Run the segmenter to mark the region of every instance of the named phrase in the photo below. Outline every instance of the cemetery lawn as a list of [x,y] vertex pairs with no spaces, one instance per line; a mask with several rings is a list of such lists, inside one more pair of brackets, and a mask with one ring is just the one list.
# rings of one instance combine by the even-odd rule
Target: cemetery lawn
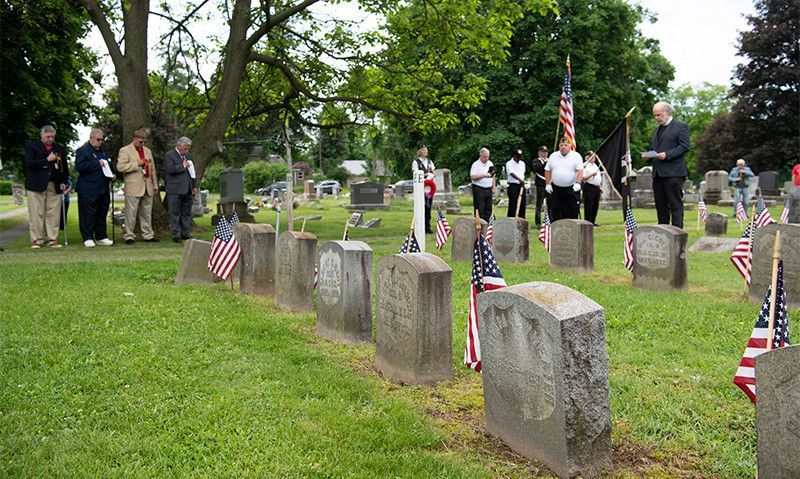
[[[77,207],[70,208],[69,248],[29,251],[27,230],[0,253],[0,477],[301,477],[553,477],[542,465],[525,460],[483,433],[483,406],[481,376],[462,367],[471,264],[450,261],[450,244],[440,254],[428,235],[428,251],[443,257],[453,268],[453,380],[433,387],[403,387],[381,377],[373,367],[374,347],[338,345],[314,335],[315,315],[282,313],[271,298],[255,298],[232,292],[230,284],[173,286],[181,249],[164,236],[162,243],[83,249],[77,229]],[[689,253],[689,290],[681,293],[654,293],[634,289],[621,263],[623,227],[619,211],[601,211],[595,235],[595,272],[586,276],[550,270],[543,249],[533,235],[530,261],[524,265],[500,264],[508,284],[551,280],[578,290],[605,307],[610,374],[614,468],[606,477],[753,477],[755,469],[755,409],[731,381],[760,306],[742,300],[743,282],[724,254]],[[381,217],[378,229],[351,229],[350,238],[368,242],[377,258],[397,251],[410,223],[411,204],[399,200],[388,211],[366,212],[366,219]],[[337,205],[348,201],[328,199],[318,205],[300,208],[296,216],[321,214],[324,219],[305,225],[322,240],[340,239],[348,211]],[[208,214],[193,234],[209,241],[212,233]],[[655,223],[655,210],[635,210],[638,224]],[[255,219],[274,224],[275,213],[261,210]],[[689,220],[690,244],[700,236]],[[800,325],[800,312],[792,311],[790,324]],[[729,236],[739,236],[735,222],[729,226]],[[471,200],[461,197],[462,207],[469,209]],[[780,205],[772,208],[773,217],[780,215]],[[710,209],[731,215],[726,207]]]

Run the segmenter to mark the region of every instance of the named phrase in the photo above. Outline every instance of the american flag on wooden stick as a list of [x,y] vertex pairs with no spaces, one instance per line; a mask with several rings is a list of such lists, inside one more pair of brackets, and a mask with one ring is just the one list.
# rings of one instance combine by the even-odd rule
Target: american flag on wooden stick
[[730,260],[746,281],[749,286],[751,284],[752,252],[751,229],[754,225],[751,220],[738,242],[730,258]]
[[704,223],[708,222],[707,221],[708,213],[706,204],[702,195],[700,195],[698,201],[698,209],[700,220]]
[[549,213],[545,207],[545,212],[544,219],[540,227],[538,239],[543,243],[545,249],[549,254],[551,245],[551,223]]
[[759,196],[756,207],[755,218],[756,228],[758,228],[774,223],[774,221],[771,216],[765,204],[763,197]]
[[[759,314],[736,373],[733,382],[743,390],[755,405],[756,399],[756,381],[754,367],[754,358],[768,350],[767,342],[769,339],[768,326],[772,285],[767,291],[761,310]],[[772,344],[772,350],[790,345],[789,322],[786,294],[783,284],[783,261],[779,261],[776,287]]]
[[571,80],[571,65],[568,55],[567,59],[565,76],[560,103],[559,120],[564,128],[564,136],[571,141],[572,151],[576,150],[573,103]]
[[209,257],[208,266],[209,271],[224,280],[227,280],[237,263],[241,255],[241,248],[233,233],[232,227],[232,223],[238,223],[238,216],[234,212],[230,223],[222,214],[216,227],[211,247],[211,252]]
[[[417,253],[421,252],[419,245],[415,236],[413,232],[411,232],[410,235],[407,235],[403,244],[399,251],[400,254],[407,253]],[[409,244],[409,239],[411,243]]]
[[443,213],[439,209],[437,217],[438,217],[436,225],[436,247],[441,251],[446,243],[450,234],[451,234],[452,230]]
[[780,216],[781,222],[785,224],[788,223],[790,210],[791,200],[791,198],[788,198],[785,203],[785,205]]
[[625,220],[625,227],[624,250],[623,261],[624,265],[629,271],[633,271],[634,261],[635,260],[633,248],[633,240],[634,232],[638,226],[630,207],[628,207],[626,211]]
[[465,365],[480,373],[482,367],[481,359],[476,298],[479,293],[498,289],[506,287],[506,283],[490,248],[483,235],[479,233],[473,251],[473,265],[472,269],[470,303],[467,328],[465,354]]
[[743,201],[739,201],[737,204],[736,209],[736,219],[738,224],[742,224],[746,222],[748,220],[748,216],[743,205]]
[[486,232],[485,238],[487,243],[491,246],[493,245],[493,224],[495,217],[493,213],[492,213],[490,217],[490,220],[487,227]]

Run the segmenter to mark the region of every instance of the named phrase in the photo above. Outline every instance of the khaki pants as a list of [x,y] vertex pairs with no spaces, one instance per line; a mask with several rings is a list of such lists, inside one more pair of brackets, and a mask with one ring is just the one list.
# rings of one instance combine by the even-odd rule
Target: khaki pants
[[47,188],[44,192],[36,192],[28,190],[27,195],[28,199],[29,229],[30,238],[32,243],[42,244],[44,241],[42,234],[43,228],[45,233],[47,242],[57,241],[60,220],[62,195],[58,193],[53,182],[49,182]]
[[123,236],[125,240],[131,239],[135,239],[134,228],[138,217],[140,227],[143,239],[148,240],[153,238],[154,234],[151,223],[151,217],[153,197],[146,194],[140,197],[125,196],[125,219],[124,232]]

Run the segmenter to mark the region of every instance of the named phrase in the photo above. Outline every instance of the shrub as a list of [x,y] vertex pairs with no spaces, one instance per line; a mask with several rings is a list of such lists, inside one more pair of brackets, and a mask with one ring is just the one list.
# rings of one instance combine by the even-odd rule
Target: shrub
[[244,166],[243,171],[245,187],[246,191],[251,193],[255,190],[275,182],[284,180],[289,171],[288,166],[281,163],[270,163],[262,161],[248,163]]
[[0,180],[0,195],[11,195],[12,193],[12,181],[2,180]]

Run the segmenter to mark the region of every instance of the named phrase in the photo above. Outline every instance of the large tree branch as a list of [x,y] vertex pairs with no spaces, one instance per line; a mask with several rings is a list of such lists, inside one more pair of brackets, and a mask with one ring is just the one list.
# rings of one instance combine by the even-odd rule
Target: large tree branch
[[269,16],[265,22],[247,38],[246,43],[248,48],[254,45],[268,32],[273,28],[288,19],[292,16],[305,10],[321,0],[305,0],[300,3]]
[[104,12],[101,10],[100,6],[96,0],[80,0],[81,4],[86,10],[91,20],[98,28],[105,43],[114,64],[117,69],[121,68],[124,61],[124,56],[117,42],[111,27]]
[[188,34],[188,30],[186,27],[186,23],[203,7],[207,4],[209,0],[202,0],[193,10],[188,13],[182,19],[178,20],[170,16],[156,12],[151,11],[150,13],[155,14],[176,24],[170,31],[166,33],[160,38],[159,42],[162,42],[165,38],[169,37],[179,30],[185,30]]

